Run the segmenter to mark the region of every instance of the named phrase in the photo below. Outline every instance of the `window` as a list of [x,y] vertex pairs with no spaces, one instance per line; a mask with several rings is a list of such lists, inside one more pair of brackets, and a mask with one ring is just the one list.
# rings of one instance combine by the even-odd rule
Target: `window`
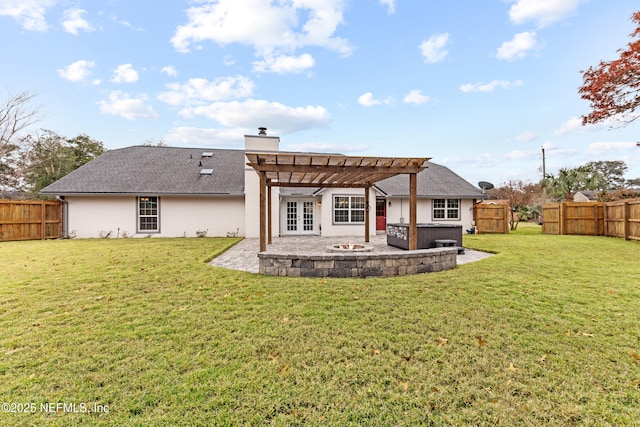
[[460,203],[460,199],[433,199],[433,219],[460,219],[460,208],[459,210]]
[[334,196],[334,224],[360,224],[365,222],[365,213],[366,209],[365,204],[365,196]]
[[159,197],[138,197],[138,232],[159,232]]

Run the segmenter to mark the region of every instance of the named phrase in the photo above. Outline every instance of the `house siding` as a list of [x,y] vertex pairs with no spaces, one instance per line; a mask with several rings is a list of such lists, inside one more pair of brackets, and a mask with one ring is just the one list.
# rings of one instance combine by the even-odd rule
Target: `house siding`
[[156,237],[195,237],[197,231],[207,231],[207,237],[219,237],[238,231],[240,236],[244,235],[244,197],[185,197],[160,195],[159,212],[160,232],[144,233],[137,233],[137,196],[68,196],[64,199],[69,203],[68,227],[69,233],[78,238],[97,238],[109,233],[109,237],[121,237],[125,235],[132,237],[145,237],[149,235]]
[[[439,198],[460,199],[460,205],[459,210],[460,216],[460,220],[440,219],[433,219],[433,199],[420,198],[417,202],[417,223],[443,223],[455,225],[462,225],[465,229],[471,227],[473,220],[473,200],[448,196],[450,197],[436,197]],[[387,198],[387,223],[398,223],[402,222],[409,223],[409,198]]]
[[[333,219],[333,195],[353,195],[364,196],[364,189],[360,188],[327,188],[322,195],[322,203],[320,211],[320,223],[323,236],[364,236],[365,233],[364,224],[355,224],[351,225],[341,224],[334,224]],[[375,190],[371,189],[369,196],[369,215],[370,225],[369,236],[375,236],[375,203],[376,197]]]

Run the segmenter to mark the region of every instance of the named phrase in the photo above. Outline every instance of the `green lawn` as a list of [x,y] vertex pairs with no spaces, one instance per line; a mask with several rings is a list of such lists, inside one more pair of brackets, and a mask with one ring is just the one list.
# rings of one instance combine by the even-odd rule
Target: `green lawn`
[[601,237],[541,235],[539,226],[523,224],[510,235],[465,235],[465,246],[498,253],[493,257],[444,272],[394,278],[344,279],[275,278],[215,268],[205,263],[238,239],[96,239],[0,243],[0,425],[102,425],[106,426],[249,425],[475,425],[640,426],[640,242]]

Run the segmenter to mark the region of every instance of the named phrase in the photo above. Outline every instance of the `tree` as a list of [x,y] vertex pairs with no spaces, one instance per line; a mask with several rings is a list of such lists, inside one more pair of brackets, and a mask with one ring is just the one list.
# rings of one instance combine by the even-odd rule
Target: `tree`
[[526,183],[519,180],[510,180],[497,188],[489,191],[489,195],[491,199],[503,200],[507,201],[508,206],[511,213],[509,221],[510,230],[516,230],[520,219],[530,219],[532,209],[530,205],[533,198],[538,192],[537,185],[530,183]]
[[42,189],[101,154],[105,151],[103,143],[99,141],[93,140],[86,135],[82,134],[70,139],[63,137],[50,130],[43,130],[42,134],[28,137],[28,141],[23,150],[20,166],[23,171],[25,186],[31,193],[36,194]]
[[640,115],[636,111],[640,105],[640,11],[633,13],[631,19],[639,26],[629,35],[638,39],[628,43],[626,50],[619,49],[620,58],[610,61],[601,61],[597,67],[590,67],[587,71],[582,71],[583,77],[583,84],[578,91],[582,99],[589,101],[592,110],[589,114],[582,116],[582,125],[597,123],[613,117],[626,115],[625,124],[637,119]]
[[559,201],[564,200],[572,200],[574,195],[577,191],[588,190],[595,190],[603,187],[603,180],[601,176],[596,174],[594,175],[592,171],[583,166],[571,169],[563,168],[559,170],[557,176],[549,175],[544,182],[549,189],[552,197]]
[[23,135],[22,134],[28,127],[40,120],[39,109],[30,106],[35,96],[27,91],[21,93],[8,95],[6,99],[0,106],[0,198],[6,189],[16,189],[20,184],[20,178],[17,166],[19,150]]
[[624,188],[628,181],[623,177],[628,168],[624,161],[591,161],[582,166],[591,176],[599,176],[601,186],[597,190],[603,191]]

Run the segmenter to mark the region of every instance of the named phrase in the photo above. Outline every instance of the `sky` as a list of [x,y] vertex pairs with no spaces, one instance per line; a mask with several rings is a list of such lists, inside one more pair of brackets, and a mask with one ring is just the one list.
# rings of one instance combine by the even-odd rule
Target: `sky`
[[83,133],[104,143],[107,149],[160,142],[172,146],[243,149],[244,134],[256,134],[258,127],[267,127],[269,135],[281,137],[281,150],[327,152],[366,156],[431,157],[432,161],[448,167],[472,184],[485,180],[499,186],[512,179],[538,183],[542,176],[543,147],[546,172],[554,175],[561,168],[573,168],[590,161],[623,160],[628,165],[627,179],[640,178],[640,120],[624,125],[617,121],[583,127],[579,117],[589,112],[589,104],[578,95],[584,69],[618,57],[618,49],[625,48],[635,27],[629,16],[640,7],[640,3],[630,0],[173,0],[0,0],[0,35],[3,64],[0,68],[0,98],[25,91],[33,93],[43,118],[30,131],[46,128],[69,138]]

